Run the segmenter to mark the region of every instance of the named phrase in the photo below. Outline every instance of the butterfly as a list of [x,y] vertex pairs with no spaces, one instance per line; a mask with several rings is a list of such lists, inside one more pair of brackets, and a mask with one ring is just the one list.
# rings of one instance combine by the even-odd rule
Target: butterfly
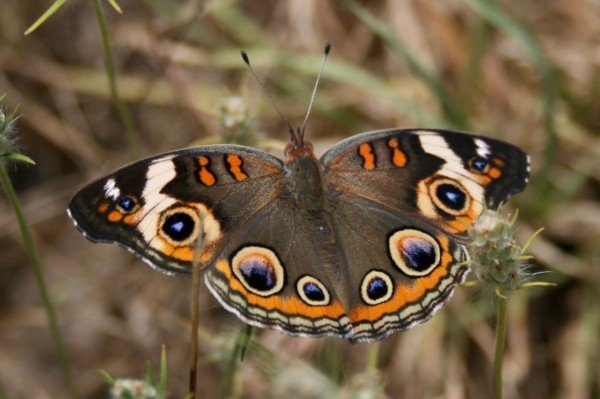
[[524,189],[529,177],[529,156],[512,144],[484,137],[445,130],[417,129],[395,129],[362,133],[340,142],[317,159],[310,142],[304,139],[303,131],[292,132],[284,161],[254,148],[236,145],[208,145],[169,152],[135,162],[89,184],[72,198],[67,212],[81,232],[92,242],[118,243],[156,269],[171,275],[190,276],[193,259],[199,259],[207,288],[225,308],[249,324],[278,329],[293,335],[314,337],[328,335],[366,343],[426,321],[451,297],[455,285],[465,280],[468,270],[467,228],[485,208],[494,209],[512,195]]

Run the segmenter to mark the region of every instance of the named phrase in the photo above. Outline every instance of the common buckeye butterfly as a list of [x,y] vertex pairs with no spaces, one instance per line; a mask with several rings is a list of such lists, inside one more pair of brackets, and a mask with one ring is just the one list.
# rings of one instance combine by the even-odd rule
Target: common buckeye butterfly
[[[417,129],[395,129],[363,133],[342,141],[317,159],[302,130],[294,131],[283,161],[262,151],[238,145],[210,145],[179,150],[144,159],[117,170],[87,185],[69,202],[68,213],[81,232],[92,242],[118,243],[156,269],[171,275],[190,276],[193,258],[199,258],[207,287],[223,306],[251,325],[276,328],[291,334],[312,337],[330,335],[361,342],[375,340],[426,321],[450,298],[455,284],[463,281],[469,269],[463,263],[469,256],[465,245],[467,228],[486,207],[493,209],[526,186],[529,174],[529,156],[513,145],[493,139],[445,130]],[[200,236],[199,254],[194,253]]]

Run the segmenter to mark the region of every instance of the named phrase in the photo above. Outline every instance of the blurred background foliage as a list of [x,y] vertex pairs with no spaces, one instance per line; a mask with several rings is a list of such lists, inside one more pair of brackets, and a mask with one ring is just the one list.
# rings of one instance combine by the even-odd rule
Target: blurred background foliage
[[[1,0],[0,5],[0,94],[6,93],[5,107],[21,106],[19,149],[38,164],[9,164],[9,171],[34,234],[81,398],[104,398],[109,388],[97,371],[105,368],[112,376],[143,377],[146,361],[157,359],[163,342],[168,348],[169,389],[172,398],[184,397],[187,387],[189,281],[155,273],[117,246],[90,245],[65,217],[66,202],[86,182],[139,157],[200,143],[234,141],[265,147],[278,155],[287,130],[243,64],[238,52],[244,48],[294,126],[302,121],[325,43],[332,42],[333,50],[324,72],[307,133],[320,153],[340,139],[363,131],[393,127],[432,127],[465,129],[509,141],[531,153],[533,178],[529,188],[510,202],[521,210],[521,236],[524,240],[541,225],[546,229],[530,248],[538,262],[533,271],[550,271],[541,278],[558,283],[556,288],[527,290],[510,298],[504,387],[508,398],[599,398],[600,274],[600,3],[596,0],[516,1],[512,0],[332,1],[122,0],[120,15],[106,1],[70,1],[29,36],[22,34],[50,5],[51,1]],[[201,294],[201,321],[199,397],[272,398],[356,398],[360,397],[477,398],[489,397],[493,348],[492,305],[473,288],[459,288],[451,301],[430,322],[386,339],[379,346],[350,344],[341,340],[293,338],[273,331],[255,330],[245,361],[232,371],[228,366],[238,334],[245,328],[204,290]],[[67,398],[41,302],[16,223],[4,196],[0,200],[0,398]],[[103,9],[116,80],[111,84],[106,66],[97,8]]]

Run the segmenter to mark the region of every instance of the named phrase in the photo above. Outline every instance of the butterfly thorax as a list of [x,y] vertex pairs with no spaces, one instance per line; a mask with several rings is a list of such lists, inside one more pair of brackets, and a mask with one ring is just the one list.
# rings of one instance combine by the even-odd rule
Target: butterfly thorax
[[295,200],[297,207],[302,213],[317,216],[323,213],[326,208],[326,188],[323,176],[321,163],[313,156],[312,149],[298,155],[293,154],[289,155],[285,165],[287,188],[289,195]]

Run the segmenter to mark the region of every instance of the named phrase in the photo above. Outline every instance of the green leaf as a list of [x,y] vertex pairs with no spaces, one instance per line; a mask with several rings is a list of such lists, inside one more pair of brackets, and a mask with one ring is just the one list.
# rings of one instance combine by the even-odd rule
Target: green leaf
[[36,163],[34,160],[27,156],[26,155],[11,151],[8,151],[1,155],[7,158],[12,159],[16,161],[23,162],[35,165]]
[[69,0],[56,0],[44,13],[41,17],[40,17],[25,31],[24,35],[28,35],[37,29],[41,25],[61,7]]

